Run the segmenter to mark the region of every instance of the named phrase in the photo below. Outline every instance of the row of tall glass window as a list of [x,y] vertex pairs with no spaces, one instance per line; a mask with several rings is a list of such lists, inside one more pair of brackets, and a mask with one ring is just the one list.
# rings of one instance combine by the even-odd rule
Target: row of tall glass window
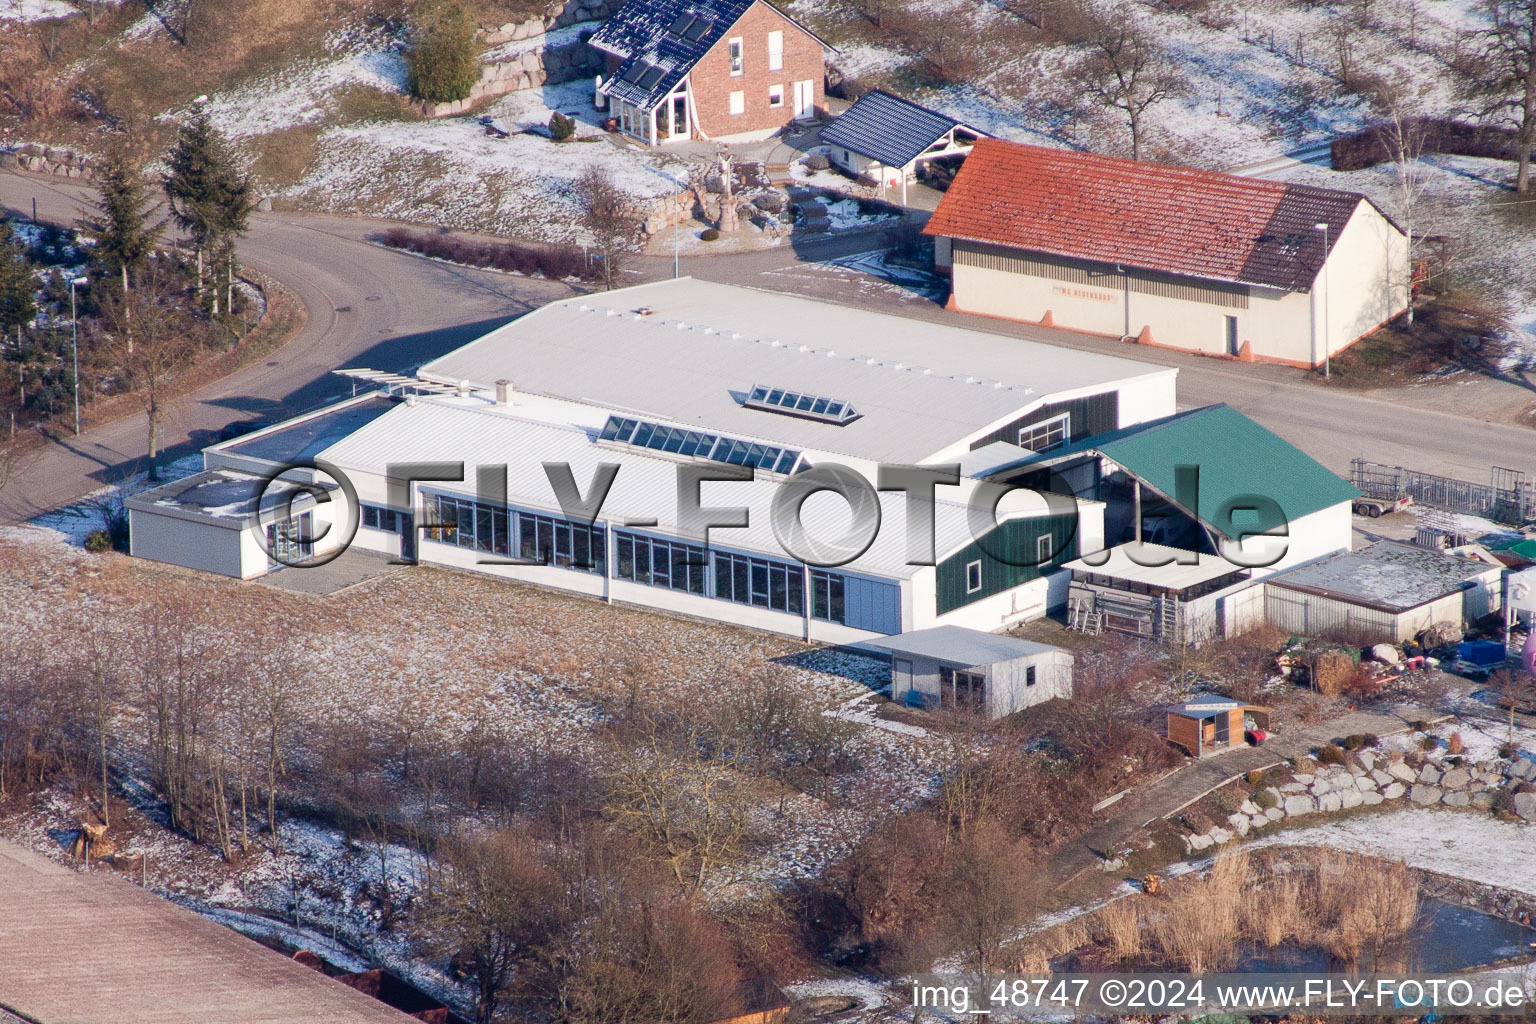
[[424,526],[427,539],[503,557],[515,557],[534,562],[598,574],[604,574],[606,557],[606,528],[575,523],[559,518],[445,495],[425,494],[423,500],[425,515]]
[[[805,613],[804,583],[800,564],[718,551],[710,558],[703,547],[615,530],[616,556],[615,578],[800,615]],[[810,569],[812,618],[842,624],[846,623],[844,574],[818,569]],[[705,570],[712,565],[712,580]]]
[[610,416],[600,435],[600,439],[724,463],[750,466],[788,475],[801,455],[798,451],[774,446],[758,444],[710,433],[665,426],[647,421]]

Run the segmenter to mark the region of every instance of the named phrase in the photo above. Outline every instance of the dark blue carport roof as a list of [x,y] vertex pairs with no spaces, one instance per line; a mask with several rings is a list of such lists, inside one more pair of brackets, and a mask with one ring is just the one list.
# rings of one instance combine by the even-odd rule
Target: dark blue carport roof
[[881,90],[874,90],[864,95],[822,132],[821,141],[845,148],[890,167],[903,167],[961,122]]

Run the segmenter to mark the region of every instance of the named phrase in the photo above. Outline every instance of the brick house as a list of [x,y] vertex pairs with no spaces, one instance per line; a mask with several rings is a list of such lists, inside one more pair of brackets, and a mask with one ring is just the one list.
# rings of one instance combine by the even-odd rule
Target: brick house
[[590,38],[590,44],[605,56],[605,71],[596,81],[596,105],[615,116],[622,131],[651,145],[694,139],[740,141],[767,138],[792,121],[809,119],[825,104],[823,52],[830,47],[808,29],[763,0],[629,0]]

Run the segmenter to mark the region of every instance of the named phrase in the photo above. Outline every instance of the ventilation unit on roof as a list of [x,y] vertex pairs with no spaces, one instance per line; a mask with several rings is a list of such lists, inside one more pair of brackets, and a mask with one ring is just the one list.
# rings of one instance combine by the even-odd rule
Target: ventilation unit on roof
[[813,419],[838,425],[845,425],[858,418],[860,414],[847,402],[822,396],[818,396],[759,385],[752,388],[744,402],[747,407],[761,410]]

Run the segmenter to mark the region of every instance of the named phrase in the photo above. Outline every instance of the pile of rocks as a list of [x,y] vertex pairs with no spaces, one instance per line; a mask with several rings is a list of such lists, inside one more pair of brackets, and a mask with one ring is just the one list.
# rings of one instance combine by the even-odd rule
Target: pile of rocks
[[8,150],[0,151],[0,169],[21,169],[38,173],[57,175],[72,178],[92,179],[95,175],[94,159],[86,155],[33,143],[25,143]]
[[602,55],[582,41],[578,40],[558,46],[534,47],[499,61],[482,64],[479,80],[465,99],[441,103],[417,102],[417,109],[428,117],[443,117],[465,113],[482,99],[537,87],[546,84],[558,84],[596,75],[602,69]]
[[[1457,766],[1428,762],[1417,768],[1379,752],[1364,750],[1355,752],[1355,763],[1349,766],[1319,766],[1316,773],[1295,773],[1289,782],[1261,790],[1267,797],[1256,794],[1227,817],[1225,825],[1184,837],[1187,852],[1198,852],[1220,845],[1281,820],[1404,799],[1418,805],[1491,810],[1499,789],[1536,781],[1536,762],[1523,757],[1510,762],[1495,761]],[[1513,811],[1525,821],[1536,822],[1536,791],[1513,794]],[[1254,798],[1269,806],[1261,808]]]
[[556,13],[530,18],[521,22],[496,25],[481,25],[477,34],[482,43],[487,46],[533,38],[547,32],[588,21],[600,21],[608,19],[619,5],[617,1],[611,3],[607,0],[573,0]]

